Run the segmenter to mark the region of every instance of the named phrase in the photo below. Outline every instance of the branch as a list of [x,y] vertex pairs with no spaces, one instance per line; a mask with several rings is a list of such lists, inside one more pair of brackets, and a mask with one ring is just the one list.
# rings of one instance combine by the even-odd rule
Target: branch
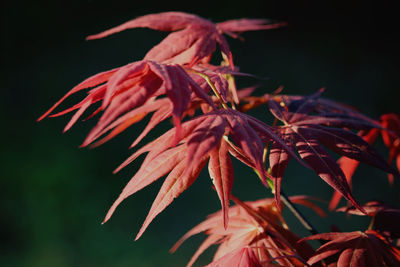
[[306,229],[313,235],[320,233],[315,229],[315,228],[307,219],[297,208],[290,200],[282,190],[281,191],[281,198],[283,202],[295,216]]

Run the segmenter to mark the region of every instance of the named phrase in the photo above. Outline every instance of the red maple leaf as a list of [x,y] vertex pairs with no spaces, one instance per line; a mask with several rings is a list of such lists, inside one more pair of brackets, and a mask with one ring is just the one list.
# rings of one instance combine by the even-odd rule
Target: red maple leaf
[[[322,146],[323,144],[337,153],[356,160],[363,162],[381,169],[387,172],[395,172],[378,154],[373,147],[372,147],[360,137],[346,129],[349,128],[362,128],[375,126],[369,121],[365,120],[346,114],[333,114],[335,113],[310,115],[309,113],[315,110],[318,103],[318,99],[323,90],[321,90],[313,95],[287,103],[271,99],[268,104],[273,115],[285,125],[277,127],[278,132],[289,147],[296,147],[300,156],[321,178],[358,208],[362,209],[352,196],[351,191],[342,170]],[[280,191],[282,175],[291,157],[287,153],[273,143],[271,148],[270,159],[271,172],[275,180],[275,187],[278,193]]]
[[[191,259],[187,266],[191,266],[202,253],[209,247],[215,244],[220,244],[214,256],[214,259],[210,266],[225,266],[220,264],[230,260],[240,250],[244,248],[252,250],[257,259],[251,262],[269,263],[274,261],[285,266],[305,266],[301,259],[311,257],[313,250],[308,246],[298,246],[298,238],[288,230],[287,226],[275,204],[273,199],[263,199],[256,201],[243,202],[236,198],[231,198],[238,204],[229,208],[230,219],[227,228],[224,228],[220,222],[220,218],[222,210],[213,214],[209,215],[207,219],[186,233],[172,248],[170,252],[175,252],[184,241],[194,235],[205,232],[208,236],[200,246]],[[301,196],[290,198],[295,202],[305,202],[308,206],[311,202],[306,197]],[[227,266],[236,266],[234,265],[224,265]]]
[[[88,135],[83,144],[97,146],[107,141],[152,112],[150,121],[131,146],[137,145],[156,125],[172,116],[175,127],[137,151],[120,166],[117,171],[133,161],[140,155],[147,153],[141,167],[125,187],[106,215],[104,222],[108,221],[118,205],[126,198],[166,175],[166,177],[136,238],[140,237],[152,221],[182,193],[191,186],[207,163],[209,173],[221,204],[222,209],[191,230],[174,246],[173,250],[189,237],[204,231],[208,236],[187,265],[192,264],[203,251],[213,244],[220,244],[213,261],[209,266],[268,266],[278,264],[286,266],[302,266],[317,263],[325,258],[328,262],[338,254],[336,266],[399,266],[400,251],[389,243],[400,235],[396,224],[400,214],[398,210],[370,203],[362,207],[355,200],[351,193],[349,182],[360,161],[388,172],[390,180],[396,171],[389,166],[395,159],[400,169],[400,117],[395,114],[385,114],[378,123],[348,106],[321,98],[322,90],[308,97],[284,95],[278,95],[281,90],[259,97],[249,97],[253,88],[237,91],[232,75],[243,75],[233,63],[232,55],[224,34],[239,38],[239,34],[246,31],[277,28],[284,24],[261,19],[238,19],[215,24],[203,18],[182,12],[164,12],[140,17],[97,35],[92,35],[87,39],[98,39],[127,29],[142,27],[171,32],[162,42],[151,49],[142,60],[92,76],[73,88],[39,119],[49,116],[57,116],[76,111],[63,131],[72,127],[85,111],[96,104],[101,104],[89,117],[103,112],[97,124]],[[357,209],[347,209],[349,213],[360,214],[360,210],[374,216],[376,231],[318,234],[302,240],[322,239],[330,241],[318,249],[314,257],[312,248],[305,243],[300,243],[299,238],[290,231],[281,214],[280,193],[283,174],[291,158],[295,158],[312,169],[338,193],[347,198]],[[275,202],[271,199],[244,203],[231,195],[234,179],[231,155],[255,170],[264,185],[268,186],[267,179],[274,179]],[[235,109],[242,97],[247,104],[238,107],[243,111],[268,103],[271,113],[284,124],[280,126],[270,126]],[[50,115],[56,107],[68,97],[87,88],[89,93],[81,102],[56,114]],[[379,132],[390,151],[387,164],[370,145],[374,142]],[[305,205],[313,209],[321,216],[325,213],[305,196],[289,197],[291,202]],[[222,53],[223,61],[220,67],[208,64],[218,44]],[[344,157],[337,165],[323,145]],[[270,148],[269,158],[270,170],[266,171],[265,164],[268,148]],[[230,198],[238,204],[229,208]],[[363,130],[358,136],[350,129]],[[182,123],[186,115],[194,117]],[[333,206],[341,199],[336,195]],[[198,108],[202,110],[203,115],[197,115]],[[215,96],[207,95],[211,90]],[[301,161],[294,150],[300,155]]]
[[329,241],[316,250],[315,254],[308,260],[308,264],[312,265],[324,259],[336,262],[336,267],[343,267],[352,266],[356,267],[367,266],[375,267],[390,266],[400,266],[400,251],[387,242],[385,238],[377,232],[372,230],[368,230],[364,232],[359,231],[344,233],[334,233],[336,232],[319,234],[304,238],[300,242],[308,240],[327,240]]
[[[360,161],[346,157],[342,156],[337,162],[342,170],[346,178],[347,182],[351,185],[352,176],[353,176],[355,171],[360,163]],[[368,131],[361,131],[357,134],[361,137],[369,144],[373,144],[377,138],[379,134],[379,130],[380,129],[374,128]],[[336,191],[333,194],[333,195],[329,204],[329,208],[330,210],[334,210],[337,206],[342,198],[341,194]]]
[[245,246],[247,247],[239,248],[229,253],[217,260],[213,262],[206,266],[209,267],[221,267],[225,266],[238,267],[262,267],[261,263],[260,262],[254,252],[252,248]]
[[[400,238],[400,227],[399,223],[400,219],[400,210],[392,207],[384,203],[377,201],[370,201],[363,205],[364,210],[372,217],[371,227],[376,230],[385,235],[393,239],[397,239]],[[341,212],[345,212],[349,214],[361,216],[367,215],[351,207],[343,207],[335,210]]]
[[239,33],[247,31],[272,29],[286,25],[283,23],[272,23],[268,20],[262,19],[248,19],[232,20],[215,24],[208,20],[194,15],[181,12],[162,12],[164,13],[153,14],[142,16],[127,22],[121,25],[98,34],[87,37],[88,40],[102,38],[121,31],[134,28],[148,28],[163,31],[174,31],[159,44],[154,47],[145,55],[144,59],[167,63],[186,64],[194,65],[201,60],[205,58],[206,63],[216,48],[216,44],[218,43],[222,52],[228,57],[231,67],[233,66],[232,54],[223,33],[228,34],[237,39]]
[[[182,124],[181,132],[178,141],[179,145],[175,148],[171,137],[176,135],[177,128],[172,129],[155,140],[141,148],[125,161],[116,171],[126,166],[143,153],[149,152],[139,170],[123,190],[121,194],[110,209],[104,221],[108,220],[118,205],[126,198],[167,174],[169,174],[164,182],[137,237],[139,238],[152,220],[195,181],[209,158],[209,171],[221,203],[224,212],[223,217],[224,227],[228,225],[228,213],[229,199],[233,183],[233,168],[229,153],[256,169],[266,185],[267,174],[263,161],[264,142],[258,135],[268,136],[267,141],[273,140],[280,145],[292,156],[297,157],[272,130],[272,129],[251,117],[233,110],[219,110],[199,116]],[[224,135],[233,139],[237,146],[223,138]]]
[[[60,116],[72,111],[77,110],[72,118],[63,131],[68,130],[79,118],[89,106],[99,101],[102,101],[101,106],[96,110],[94,114],[104,111],[99,121],[89,134],[83,144],[85,146],[91,143],[96,139],[109,130],[120,125],[108,139],[115,135],[132,124],[140,120],[151,111],[159,110],[154,115],[146,132],[150,130],[156,124],[167,117],[172,116],[178,129],[177,134],[179,134],[180,122],[183,115],[187,109],[193,94],[215,108],[213,101],[203,90],[186,72],[180,65],[165,65],[146,60],[134,62],[125,66],[95,75],[87,79],[75,87],[70,91],[41,117],[37,120],[41,120],[47,116],[64,100],[71,95],[85,89],[95,87],[88,92],[88,96],[79,103],[70,108],[50,116]],[[166,95],[168,100],[160,99],[155,98]],[[144,136],[142,135],[139,140]]]
[[[392,113],[389,114],[385,114],[381,116],[381,124],[385,129],[381,131],[382,136],[384,143],[389,150],[389,154],[388,161],[390,165],[395,159],[397,168],[400,172],[400,115]],[[389,181],[392,185],[393,181],[393,175],[389,173]]]
[[[395,159],[396,161],[397,168],[400,172],[400,119],[399,115],[391,113],[392,114],[385,114],[380,117],[380,122],[381,126],[379,126],[368,131],[360,131],[359,135],[368,143],[373,144],[377,139],[380,132],[384,143],[389,150],[388,164],[392,164]],[[356,160],[345,157],[341,157],[338,161],[342,169],[345,174],[347,181],[350,183],[353,175],[357,168],[360,162]],[[337,192],[334,192],[329,207],[331,210],[335,209],[340,201],[341,197]],[[390,184],[393,184],[393,180],[394,178],[393,173],[388,172],[388,179]],[[395,175],[398,175],[397,171]]]

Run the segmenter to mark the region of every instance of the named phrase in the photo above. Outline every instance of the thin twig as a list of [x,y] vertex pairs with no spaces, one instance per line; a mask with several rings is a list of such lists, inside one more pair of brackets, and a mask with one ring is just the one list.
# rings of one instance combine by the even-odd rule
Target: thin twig
[[290,200],[282,190],[281,191],[281,197],[282,201],[289,209],[295,216],[306,229],[313,235],[318,234],[318,232],[315,228],[307,219],[297,208]]

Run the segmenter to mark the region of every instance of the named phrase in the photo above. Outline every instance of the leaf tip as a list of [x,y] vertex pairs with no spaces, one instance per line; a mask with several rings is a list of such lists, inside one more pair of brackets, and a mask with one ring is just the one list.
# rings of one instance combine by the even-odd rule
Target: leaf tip
[[98,39],[97,35],[90,35],[86,37],[85,40],[88,41],[96,39]]
[[109,219],[108,213],[107,215],[103,220],[101,223],[101,225],[104,225]]
[[39,122],[41,121],[48,115],[47,112],[46,113],[40,116],[36,121]]
[[134,240],[135,241],[137,241],[142,235],[145,229],[140,229],[140,230],[136,236]]
[[[85,142],[81,144],[77,147],[79,148],[83,148],[87,146],[87,144]],[[89,148],[91,148],[90,146]]]

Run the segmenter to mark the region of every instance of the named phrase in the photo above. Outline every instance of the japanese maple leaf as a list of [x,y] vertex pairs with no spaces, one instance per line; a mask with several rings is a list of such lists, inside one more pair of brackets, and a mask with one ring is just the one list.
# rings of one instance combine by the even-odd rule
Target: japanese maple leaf
[[329,241],[317,249],[315,254],[308,260],[308,264],[312,265],[322,260],[334,260],[338,267],[343,267],[352,266],[356,267],[363,266],[379,267],[384,266],[400,266],[400,251],[385,240],[385,238],[377,232],[372,230],[368,230],[364,232],[358,231],[354,232],[342,233],[335,232],[319,234],[304,238],[300,241],[311,240],[325,240]]
[[161,188],[137,237],[139,238],[153,219],[194,182],[209,158],[209,172],[221,203],[223,210],[223,224],[226,228],[228,224],[228,215],[229,199],[233,184],[233,168],[230,155],[241,157],[232,152],[232,145],[225,140],[222,136],[231,137],[241,151],[241,155],[249,165],[256,169],[263,179],[265,185],[267,172],[263,163],[263,150],[265,145],[259,135],[260,134],[280,144],[294,157],[297,157],[271,129],[249,116],[233,110],[219,110],[199,116],[182,124],[181,132],[178,138],[178,146],[174,147],[172,136],[176,136],[177,127],[172,129],[155,140],[141,148],[125,161],[116,171],[124,167],[136,159],[139,155],[149,152],[139,170],[126,186],[107,214],[104,222],[109,219],[119,204],[126,198],[157,180],[163,176],[168,174]]
[[160,62],[182,64],[189,64],[192,66],[203,59],[209,60],[211,54],[215,51],[217,42],[220,47],[221,51],[227,56],[232,68],[233,66],[232,54],[223,33],[228,34],[236,38],[238,33],[247,31],[273,29],[285,25],[282,23],[271,24],[270,20],[258,19],[248,19],[232,20],[215,24],[208,20],[194,15],[181,12],[162,12],[164,13],[153,14],[142,16],[127,22],[121,25],[98,34],[87,37],[88,40],[102,38],[121,31],[134,28],[148,28],[163,31],[173,31],[162,42],[154,47],[145,55],[144,59],[149,60],[154,60]]
[[[362,209],[353,197],[345,176],[342,170],[323,147],[321,143],[339,154],[371,165],[391,173],[395,172],[378,154],[373,147],[372,147],[360,137],[346,128],[354,128],[358,129],[363,128],[374,127],[372,123],[346,114],[319,114],[313,115],[308,113],[314,110],[318,102],[317,100],[322,92],[321,90],[315,94],[297,101],[289,103],[289,107],[285,103],[271,99],[268,103],[271,112],[277,119],[281,121],[284,125],[277,128],[277,130],[285,141],[289,147],[296,147],[300,156],[321,178],[358,208]],[[273,142],[269,159],[272,173],[275,178],[275,187],[278,193],[281,186],[281,180],[285,169],[290,159],[290,155],[278,147]]]
[[[217,168],[226,167],[214,162],[215,153],[217,153],[218,160],[227,161],[231,159],[223,158],[228,152],[223,153],[225,146],[220,142],[225,131],[226,123],[222,117],[215,113],[211,113],[206,115],[198,117],[182,124],[182,131],[179,138],[180,143],[177,147],[173,147],[173,140],[170,139],[176,134],[176,128],[174,128],[152,142],[140,149],[124,162],[118,170],[131,162],[142,153],[149,152],[139,170],[126,186],[107,214],[105,221],[109,219],[117,206],[127,197],[131,195],[157,180],[168,173],[168,175],[161,188],[137,237],[139,238],[153,219],[162,211],[177,197],[193,183],[206,163],[207,159],[211,156],[212,162],[215,185],[218,189],[217,191],[221,197],[223,203],[227,203],[222,199],[230,193],[228,188],[231,188],[232,176],[232,169],[226,169],[220,170]],[[224,187],[219,190],[220,186]]]
[[[379,122],[370,118],[367,116],[361,113],[354,107],[337,102],[321,97],[320,96],[324,89],[322,87],[317,94],[315,94],[319,97],[308,98],[307,100],[309,103],[308,107],[310,108],[309,112],[313,112],[325,116],[335,116],[339,117],[341,115],[345,118],[360,119],[364,124],[364,126],[368,128],[366,123],[369,122],[369,128],[373,127],[382,128]],[[298,95],[286,95],[280,94],[284,87],[280,87],[272,93],[268,93],[261,96],[247,96],[242,99],[245,104],[241,106],[241,110],[246,111],[267,103],[273,100],[279,103],[283,103],[284,106],[288,107],[292,110],[296,109],[296,107],[304,102],[305,97]],[[360,128],[362,125],[359,125]]]
[[[389,114],[385,114],[380,117],[381,123],[384,128],[381,132],[384,143],[389,150],[389,154],[388,161],[390,165],[395,159],[397,168],[400,172],[400,116],[397,114],[391,113]],[[393,175],[389,174],[389,180],[392,185],[393,182]]]
[[[139,121],[149,113],[155,111],[145,128],[132,144],[131,148],[135,146],[157,125],[161,122],[173,116],[173,106],[170,100],[165,98],[159,99],[153,99],[153,98],[141,106],[130,111],[112,122],[105,127],[103,126],[93,130],[85,140],[84,145],[92,142],[104,134],[112,130],[106,137],[94,144],[96,146],[100,145],[109,140],[133,124]],[[226,79],[222,77],[222,73],[232,73],[232,70],[221,70],[217,66],[213,70],[201,69],[202,72],[190,73],[188,74],[196,84],[207,94],[211,89],[210,84],[215,87],[226,103],[228,99],[228,85]],[[202,107],[204,114],[212,110],[214,106],[210,106],[209,103],[204,101],[204,94],[200,98],[192,91],[188,105],[183,114],[184,117],[186,115],[193,116],[198,108]],[[220,100],[216,97],[210,96],[216,107],[220,104]]]
[[[280,213],[276,207],[273,199],[263,199],[256,201],[243,202],[232,196],[231,198],[238,204],[229,208],[230,219],[226,230],[220,222],[220,218],[222,211],[209,215],[207,219],[186,233],[172,248],[170,252],[175,252],[178,248],[185,240],[194,235],[205,232],[208,236],[200,246],[191,259],[187,266],[191,266],[196,260],[206,249],[215,244],[219,244],[218,248],[213,261],[209,266],[216,266],[235,255],[237,251],[245,247],[252,250],[259,262],[270,262],[275,261],[286,266],[305,266],[300,259],[310,257],[314,251],[308,246],[298,246],[298,238],[288,230],[287,226]],[[302,199],[307,202],[306,197],[298,197],[298,200]],[[291,200],[296,201],[296,196]]]
[[379,212],[390,209],[390,207],[383,203],[378,201],[371,201],[364,204],[363,207],[367,214],[363,213],[358,210],[353,208],[354,207],[342,207],[337,209],[336,211],[346,212],[346,213],[354,215],[364,216],[368,215],[369,216],[376,216]]
[[[346,178],[347,182],[351,185],[352,176],[353,176],[355,171],[360,163],[360,161],[346,157],[342,156],[337,162],[342,170]],[[374,128],[368,131],[360,131],[358,135],[362,137],[367,143],[372,144],[375,142],[379,134],[379,130],[380,129]],[[330,210],[334,210],[336,208],[340,201],[342,197],[340,193],[336,191],[334,191],[333,195],[329,204],[329,208]]]
[[239,248],[227,254],[221,258],[209,264],[207,267],[221,267],[225,266],[238,267],[262,267],[262,266],[259,260],[255,254],[252,248],[245,246],[247,247]]
[[[358,134],[368,143],[373,145],[377,139],[380,133],[384,142],[384,143],[389,150],[388,164],[392,164],[393,161],[396,160],[397,169],[400,170],[400,119],[398,115],[393,113],[389,114],[385,114],[380,117],[381,128],[374,128],[368,131],[362,131]],[[342,157],[337,161],[340,165],[346,176],[347,181],[350,183],[353,175],[359,164],[359,161],[351,159],[346,157]],[[336,192],[334,192],[329,207],[332,210],[336,208],[341,198],[341,196]],[[393,179],[394,177],[392,173],[388,173],[388,179],[390,184],[393,184]]]
[[[180,121],[190,102],[192,93],[210,105],[215,108],[214,104],[210,98],[190,77],[180,65],[165,65],[146,60],[131,63],[122,67],[94,75],[76,86],[43,115],[38,119],[40,120],[47,116],[63,101],[71,95],[85,89],[95,87],[88,92],[88,96],[79,103],[68,109],[51,116],[59,116],[72,111],[77,110],[72,118],[63,131],[68,130],[79,118],[87,108],[98,101],[102,101],[101,107],[96,110],[95,114],[101,111],[104,111],[96,126],[91,131],[82,146],[88,145],[108,130],[118,125],[123,124],[114,133],[111,137],[134,123],[141,120],[146,114],[157,110],[153,117],[150,128],[166,117],[172,116],[178,129],[177,133],[179,136]],[[166,95],[168,100],[156,100],[156,97]]]
[[[364,210],[368,213],[369,216],[374,217],[371,226],[373,226],[375,230],[385,234],[391,238],[394,239],[400,238],[400,227],[399,223],[400,219],[400,210],[392,207],[384,203],[377,201],[370,201],[363,205]],[[361,216],[365,216],[365,214],[353,208],[349,207],[343,207],[336,210],[336,211],[340,211],[345,212],[349,214]]]

